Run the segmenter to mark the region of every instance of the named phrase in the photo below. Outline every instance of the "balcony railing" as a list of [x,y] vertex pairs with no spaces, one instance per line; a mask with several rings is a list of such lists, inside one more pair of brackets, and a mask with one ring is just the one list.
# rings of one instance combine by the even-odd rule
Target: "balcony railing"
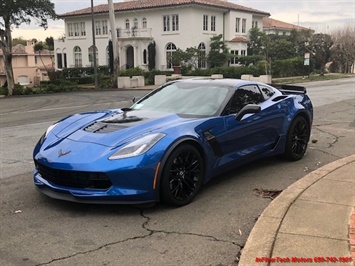
[[117,28],[117,37],[122,39],[135,38],[151,38],[152,36],[151,31],[153,30],[150,28],[137,28],[133,27],[130,29],[125,29]]

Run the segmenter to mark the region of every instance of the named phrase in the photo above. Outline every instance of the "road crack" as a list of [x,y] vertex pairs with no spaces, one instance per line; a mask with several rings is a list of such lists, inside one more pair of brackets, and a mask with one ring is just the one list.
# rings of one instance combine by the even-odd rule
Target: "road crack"
[[203,234],[186,232],[170,231],[160,230],[154,229],[150,229],[148,226],[149,223],[151,219],[146,215],[144,214],[144,210],[141,210],[141,211],[140,215],[146,219],[147,220],[143,223],[142,227],[147,230],[150,234],[151,235],[158,233],[170,234],[185,235],[201,237],[206,238],[212,241],[214,241],[232,244],[239,247],[240,248],[244,247],[243,246],[234,241],[226,240],[217,238],[217,237],[211,235],[207,235]]

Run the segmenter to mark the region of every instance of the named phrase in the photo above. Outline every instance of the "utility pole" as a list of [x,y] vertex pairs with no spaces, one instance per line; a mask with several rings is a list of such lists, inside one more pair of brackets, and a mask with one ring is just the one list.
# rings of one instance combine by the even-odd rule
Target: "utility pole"
[[91,0],[91,9],[92,27],[92,33],[93,51],[93,57],[94,65],[93,63],[94,71],[95,89],[98,89],[98,80],[97,67],[96,48],[95,28],[94,13],[94,9],[93,0]]
[[117,80],[119,76],[119,53],[117,35],[116,27],[115,22],[115,18],[113,2],[112,0],[108,0],[109,14],[111,33],[112,42],[113,50],[113,55],[114,59],[113,64],[113,87],[117,89]]

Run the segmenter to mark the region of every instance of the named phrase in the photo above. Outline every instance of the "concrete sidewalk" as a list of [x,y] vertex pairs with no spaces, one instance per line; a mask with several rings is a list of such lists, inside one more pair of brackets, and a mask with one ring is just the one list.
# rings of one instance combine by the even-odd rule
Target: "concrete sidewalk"
[[290,186],[285,190],[274,200],[270,204],[260,216],[251,233],[243,250],[240,261],[238,266],[267,265],[294,265],[298,263],[305,265],[332,265],[355,266],[355,154],[329,164],[314,171]]

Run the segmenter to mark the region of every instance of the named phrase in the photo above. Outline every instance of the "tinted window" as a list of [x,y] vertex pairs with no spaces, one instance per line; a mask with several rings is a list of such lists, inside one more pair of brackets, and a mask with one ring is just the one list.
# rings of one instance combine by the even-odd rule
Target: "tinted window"
[[265,100],[271,97],[274,93],[274,91],[272,89],[268,87],[263,85],[259,85],[259,87],[263,95]]
[[237,89],[236,90],[225,110],[222,114],[230,114],[239,112],[245,105],[250,104],[258,104],[262,102],[264,100],[262,95],[259,89],[256,85],[246,85],[248,86],[244,86]]

